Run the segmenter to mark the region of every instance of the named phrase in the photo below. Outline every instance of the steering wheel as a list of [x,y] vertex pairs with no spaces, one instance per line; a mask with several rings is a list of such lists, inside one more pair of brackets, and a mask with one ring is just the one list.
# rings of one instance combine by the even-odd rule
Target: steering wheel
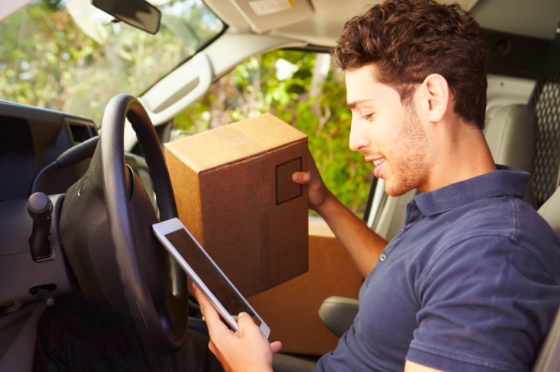
[[86,174],[67,191],[62,208],[59,229],[62,245],[81,289],[88,298],[109,304],[119,310],[129,312],[134,319],[138,330],[160,353],[168,354],[177,351],[186,339],[188,307],[185,275],[174,260],[159,243],[152,232],[151,225],[158,222],[158,217],[147,194],[138,178],[125,162],[124,147],[124,128],[127,117],[135,131],[144,154],[156,195],[160,218],[166,220],[177,216],[177,209],[169,176],[160,144],[154,128],[144,108],[135,97],[123,94],[111,99],[104,114],[100,139]]

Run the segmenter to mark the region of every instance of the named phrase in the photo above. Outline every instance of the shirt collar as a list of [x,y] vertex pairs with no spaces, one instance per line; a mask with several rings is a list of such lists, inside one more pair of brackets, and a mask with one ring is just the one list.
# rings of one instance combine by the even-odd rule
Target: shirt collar
[[507,166],[497,165],[497,170],[489,173],[449,185],[431,192],[418,195],[414,199],[423,216],[429,216],[445,212],[473,202],[494,197],[505,196],[512,196],[522,198],[525,194],[530,176],[530,174]]

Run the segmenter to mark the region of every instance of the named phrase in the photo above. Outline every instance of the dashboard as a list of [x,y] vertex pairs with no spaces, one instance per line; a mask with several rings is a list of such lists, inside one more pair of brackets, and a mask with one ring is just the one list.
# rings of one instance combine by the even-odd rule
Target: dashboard
[[[55,168],[38,177],[41,171],[67,150],[92,138],[99,134],[95,124],[91,119],[80,117],[57,111],[4,101],[0,101],[0,314],[14,312],[25,303],[37,300],[37,294],[42,288],[57,295],[71,292],[78,289],[74,274],[66,258],[58,230],[60,213],[66,191],[86,173],[90,163],[90,159],[65,167]],[[52,204],[52,213],[49,218],[48,241],[51,254],[47,257],[32,256],[31,239],[35,231],[35,222],[28,210],[28,206],[35,178],[40,179],[37,189],[47,195]],[[125,153],[125,161],[144,186],[155,209],[156,205],[152,184],[146,163],[143,157],[130,153]]]
[[16,311],[23,303],[37,299],[37,293],[42,287],[58,293],[67,293],[77,288],[63,251],[57,230],[59,214],[66,190],[84,175],[89,165],[89,160],[63,168],[55,169],[44,176],[38,189],[48,196],[53,206],[48,234],[48,241],[52,250],[51,256],[43,260],[34,260],[30,251],[32,230],[35,224],[28,211],[28,201],[34,179],[41,170],[70,148],[99,134],[92,120],[66,114],[61,112],[4,101],[0,101],[0,273],[0,314]]
[[57,230],[59,214],[66,190],[83,176],[87,170],[89,160],[63,168],[55,169],[44,176],[38,189],[48,196],[53,206],[53,212],[49,218],[48,243],[52,250],[52,254],[44,260],[35,260],[30,252],[32,231],[35,223],[28,211],[28,201],[34,179],[43,168],[55,161],[57,157],[70,148],[99,134],[92,120],[66,114],[61,112],[4,101],[0,101],[0,273],[0,313],[15,312],[23,303],[37,299],[37,294],[43,287],[61,294],[74,290],[76,286],[73,276],[63,252]]
[[[55,160],[58,156],[71,147],[99,134],[92,120],[69,115],[61,112],[8,102],[0,101],[0,202],[5,202],[29,198],[32,183],[34,178],[41,169]],[[54,170],[45,177],[41,184],[41,191],[48,195],[63,193],[87,171],[88,162],[84,161],[78,165]]]

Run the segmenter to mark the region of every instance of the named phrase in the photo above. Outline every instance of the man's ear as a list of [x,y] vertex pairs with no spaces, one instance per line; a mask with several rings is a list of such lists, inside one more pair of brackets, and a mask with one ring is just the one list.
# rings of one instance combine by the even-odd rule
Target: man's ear
[[448,106],[450,102],[451,96],[447,81],[441,74],[431,74],[427,76],[422,84],[423,92],[422,98],[424,101],[425,108],[427,108],[427,115],[430,122],[437,122],[442,120],[448,109]]

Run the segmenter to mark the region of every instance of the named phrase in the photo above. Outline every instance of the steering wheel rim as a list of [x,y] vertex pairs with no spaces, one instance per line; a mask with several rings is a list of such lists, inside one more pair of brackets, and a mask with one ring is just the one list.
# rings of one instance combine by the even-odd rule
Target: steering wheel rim
[[[174,352],[182,346],[186,336],[187,309],[169,309],[165,301],[155,303],[144,275],[133,230],[126,176],[128,171],[124,154],[124,130],[127,117],[132,125],[144,153],[156,195],[161,220],[166,220],[177,216],[177,210],[170,180],[160,143],[152,123],[144,108],[136,98],[130,95],[122,94],[111,99],[104,114],[100,144],[102,162],[104,193],[110,235],[115,247],[115,254],[121,282],[130,313],[135,320],[138,330],[149,337],[153,344],[165,353]],[[172,267],[178,265],[170,257]],[[181,319],[177,320],[177,314]],[[185,315],[181,318],[181,313]]]

